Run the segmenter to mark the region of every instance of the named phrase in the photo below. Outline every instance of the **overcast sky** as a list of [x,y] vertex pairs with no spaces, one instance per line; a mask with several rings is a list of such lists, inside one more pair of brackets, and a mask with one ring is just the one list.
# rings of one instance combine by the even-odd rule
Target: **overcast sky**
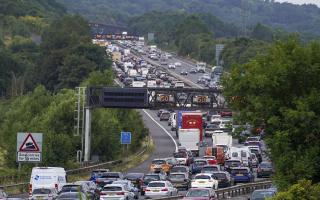
[[306,4],[310,3],[318,5],[320,8],[320,0],[277,0],[275,1],[282,2],[286,2],[298,4],[304,4],[304,3]]

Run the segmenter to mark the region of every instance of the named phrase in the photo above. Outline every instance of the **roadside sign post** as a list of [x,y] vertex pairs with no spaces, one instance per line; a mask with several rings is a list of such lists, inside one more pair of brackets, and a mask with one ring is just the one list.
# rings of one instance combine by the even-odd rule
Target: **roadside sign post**
[[131,144],[131,132],[121,132],[121,144],[124,145],[123,148],[123,153],[126,154],[128,150],[128,145]]
[[19,165],[19,171],[21,167],[21,163],[34,163],[36,164],[42,162],[42,152],[43,134],[41,133],[26,133],[21,132],[17,133],[17,154],[16,159]]

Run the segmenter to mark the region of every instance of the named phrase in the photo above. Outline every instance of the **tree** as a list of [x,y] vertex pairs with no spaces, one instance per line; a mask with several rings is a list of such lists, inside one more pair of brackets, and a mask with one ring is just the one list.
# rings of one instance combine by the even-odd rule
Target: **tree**
[[288,190],[289,191],[285,191],[277,193],[276,197],[272,198],[272,200],[314,200],[319,199],[320,195],[320,184],[316,184],[312,185],[312,182],[307,180],[301,180],[296,184],[292,185]]
[[[281,188],[285,188],[289,185],[303,178],[312,180],[314,182],[320,182],[320,160],[319,156],[320,150],[320,141],[319,137],[320,121],[320,102],[319,98],[320,94],[320,87],[318,83],[320,80],[320,57],[319,53],[320,47],[320,42],[315,42],[305,47],[300,44],[297,38],[291,38],[286,41],[276,43],[269,49],[265,55],[260,55],[246,64],[237,66],[233,68],[231,73],[224,81],[224,94],[231,107],[237,110],[241,113],[241,117],[257,125],[263,121],[266,125],[267,139],[267,143],[271,150],[271,159],[275,165],[276,171],[275,179]],[[241,101],[232,101],[234,96],[240,97]]]
[[274,38],[272,29],[266,26],[261,24],[262,23],[257,23],[257,24],[254,28],[251,34],[251,36],[252,38],[268,42],[271,42],[273,39]]

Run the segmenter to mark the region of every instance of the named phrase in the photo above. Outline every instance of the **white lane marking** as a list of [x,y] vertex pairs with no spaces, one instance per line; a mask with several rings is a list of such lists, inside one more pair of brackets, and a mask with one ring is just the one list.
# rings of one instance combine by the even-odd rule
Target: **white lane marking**
[[145,114],[154,122],[162,129],[163,129],[163,130],[171,139],[174,143],[175,145],[176,151],[178,150],[178,146],[177,143],[170,133],[159,123],[144,109],[142,109]]

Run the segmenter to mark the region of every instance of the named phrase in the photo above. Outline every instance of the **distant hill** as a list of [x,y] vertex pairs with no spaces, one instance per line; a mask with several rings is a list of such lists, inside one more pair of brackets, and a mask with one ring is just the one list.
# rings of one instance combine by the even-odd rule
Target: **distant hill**
[[259,22],[263,24],[278,28],[280,27],[291,32],[307,32],[320,35],[320,8],[314,5],[296,5],[288,3],[279,3],[272,0],[133,0],[83,0],[57,0],[66,6],[70,12],[80,14],[92,21],[113,24],[126,24],[128,17],[140,15],[147,12],[154,11],[180,10],[190,13],[208,13],[213,15],[225,22],[232,23],[243,29],[253,26]]

